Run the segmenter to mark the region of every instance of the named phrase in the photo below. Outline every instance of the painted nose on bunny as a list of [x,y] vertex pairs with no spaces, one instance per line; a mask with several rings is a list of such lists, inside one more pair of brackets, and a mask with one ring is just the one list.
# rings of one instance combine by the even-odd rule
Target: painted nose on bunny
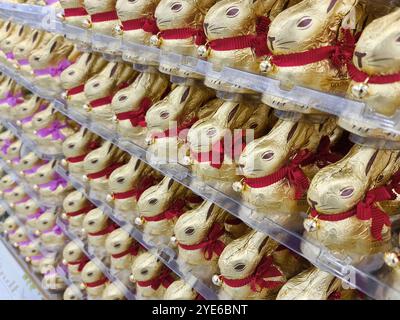
[[366,53],[358,52],[357,51],[353,54],[357,57],[357,61],[359,68],[362,68],[362,59],[367,55]]

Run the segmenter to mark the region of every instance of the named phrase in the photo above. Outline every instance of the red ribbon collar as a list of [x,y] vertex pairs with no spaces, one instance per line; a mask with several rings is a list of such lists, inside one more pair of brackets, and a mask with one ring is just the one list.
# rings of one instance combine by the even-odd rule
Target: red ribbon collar
[[71,17],[84,16],[89,15],[84,7],[78,7],[76,8],[68,8],[64,9],[64,17],[66,18]]
[[135,110],[124,112],[116,114],[117,119],[120,120],[130,120],[131,123],[133,127],[139,126],[144,127],[146,127],[145,115],[152,105],[152,100],[148,97],[144,97],[141,101],[139,105],[139,108]]
[[98,172],[89,174],[86,176],[90,179],[96,179],[104,177],[109,178],[109,177],[114,170],[125,164],[121,163],[115,163]]
[[165,268],[158,277],[155,278],[150,280],[144,281],[137,281],[137,285],[141,287],[148,287],[150,286],[153,290],[157,290],[160,286],[161,284],[164,288],[168,288],[174,281],[174,278],[170,275],[171,271],[169,269]]
[[78,86],[77,86],[67,90],[67,96],[69,97],[83,92],[84,91],[84,87],[85,85],[83,84]]
[[81,272],[86,264],[91,260],[89,259],[85,256],[83,257],[79,260],[71,262],[68,262],[68,265],[73,265],[73,266],[77,265],[78,267],[78,271]]
[[105,284],[108,280],[107,278],[103,278],[99,280],[94,282],[89,283],[85,283],[86,287],[93,288],[98,287]]
[[206,37],[204,33],[203,29],[185,28],[179,28],[175,29],[170,29],[164,30],[159,33],[161,38],[168,40],[174,40],[185,39],[189,38],[194,37],[195,43],[197,45],[201,45],[206,43]]
[[218,256],[220,256],[226,245],[219,239],[224,233],[224,228],[218,224],[214,224],[205,240],[197,244],[190,245],[186,245],[178,242],[178,246],[185,250],[196,250],[201,249],[204,254],[205,260],[211,260],[214,253]]
[[273,289],[282,285],[283,285],[283,281],[269,280],[265,280],[269,278],[279,277],[283,276],[281,272],[273,263],[272,257],[269,256],[262,259],[255,272],[255,273],[248,277],[241,279],[229,279],[222,276],[222,281],[227,285],[231,287],[236,288],[242,287],[246,285],[250,285],[252,292],[260,292],[263,288]]
[[102,22],[118,20],[118,16],[116,10],[111,11],[105,12],[104,12],[91,15],[91,22],[94,23],[98,23]]
[[112,223],[110,223],[107,227],[102,230],[98,231],[99,232],[87,233],[91,236],[102,236],[106,235],[110,233],[119,227],[116,224]]
[[302,52],[280,55],[275,55],[271,56],[271,62],[275,65],[281,67],[296,67],[318,62],[326,59],[330,59],[334,66],[338,69],[350,63],[352,59],[357,37],[354,37],[349,29],[342,29],[343,39],[337,42],[336,44],[318,48]]
[[235,133],[231,144],[231,148],[228,149],[225,144],[226,138],[224,138],[212,145],[211,150],[207,152],[200,152],[198,153],[191,151],[191,156],[198,162],[210,162],[211,166],[217,169],[220,169],[224,160],[226,154],[234,158],[238,157],[242,152],[246,144],[246,134],[244,129],[239,135]]
[[112,103],[113,96],[107,96],[105,97],[104,97],[94,100],[90,102],[90,106],[93,108],[96,108],[101,106],[108,105]]
[[257,56],[262,56],[266,55],[270,53],[268,49],[267,42],[267,35],[271,21],[268,17],[262,16],[258,17],[256,27],[256,35],[247,35],[227,38],[211,40],[208,44],[210,48],[216,51],[224,51],[237,50],[247,48],[252,48]]
[[66,212],[66,215],[69,217],[73,217],[78,216],[84,214],[85,214],[91,210],[95,208],[96,207],[92,204],[89,205],[77,211],[73,212]]
[[371,76],[355,67],[352,63],[348,63],[348,71],[350,76],[353,81],[361,83],[380,84],[387,84],[391,83],[400,82],[400,73],[391,74],[387,75],[371,75]]
[[164,220],[169,220],[179,216],[183,214],[183,209],[186,203],[187,202],[183,199],[176,199],[172,204],[167,210],[155,216],[147,217],[149,216],[143,216],[143,219],[148,222],[156,222]]
[[139,252],[140,248],[144,248],[139,244],[141,243],[136,242],[135,243],[131,245],[128,249],[120,253],[116,254],[112,254],[112,257],[116,259],[122,258],[123,257],[129,254],[133,256],[137,256]]
[[153,176],[147,176],[143,178],[142,178],[139,184],[139,186],[131,190],[124,192],[117,193],[113,193],[113,198],[120,200],[135,197],[136,200],[138,200],[143,192],[147,189],[155,184],[155,180]]
[[[66,161],[70,163],[76,163],[81,162],[84,160],[88,153],[84,153],[86,154],[78,155],[80,156],[70,157],[66,158]],[[97,141],[91,141],[88,146],[91,151],[99,147],[99,145]]]
[[146,32],[153,33],[151,34],[156,34],[160,31],[159,30],[157,26],[156,21],[154,18],[137,18],[139,19],[134,19],[125,21],[121,21],[122,25],[124,31],[129,31],[141,29]]
[[366,194],[365,198],[357,204],[355,208],[345,212],[337,214],[320,214],[314,209],[311,210],[311,217],[324,221],[336,222],[355,216],[360,220],[368,220],[372,219],[371,224],[371,233],[374,239],[381,241],[382,239],[382,230],[384,225],[390,226],[391,222],[389,216],[374,204],[378,202],[396,199],[396,194],[392,190],[393,185],[389,186],[384,186],[369,190]]

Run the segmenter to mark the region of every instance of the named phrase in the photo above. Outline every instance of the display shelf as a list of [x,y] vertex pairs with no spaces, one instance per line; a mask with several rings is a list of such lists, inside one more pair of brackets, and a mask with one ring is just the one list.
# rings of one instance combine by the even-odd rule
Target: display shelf
[[218,299],[217,288],[212,284],[211,279],[207,279],[209,283],[205,283],[204,279],[200,279],[199,275],[195,275],[190,267],[178,259],[177,258],[175,250],[167,245],[163,245],[157,244],[147,238],[145,234],[129,222],[118,215],[110,205],[97,197],[95,192],[92,192],[89,188],[76,178],[66,172],[63,167],[58,166],[57,171],[63,178],[69,180],[75,189],[83,193],[94,205],[102,210],[113,221],[127,232],[146,249],[155,255],[170,269],[178,276],[182,279],[204,298],[208,300],[214,300]]
[[69,230],[67,224],[60,219],[57,222],[58,226],[62,229],[64,233],[70,240],[75,242],[86,256],[102,271],[105,276],[110,282],[115,284],[124,295],[127,300],[136,300],[135,294],[119,280],[116,276],[112,274],[108,266],[106,266],[100,258],[96,256],[82,240],[72,232]]
[[[173,179],[191,190],[205,199],[214,203],[231,214],[240,219],[255,230],[265,233],[288,248],[307,259],[317,267],[331,273],[348,285],[356,288],[372,298],[379,299],[384,299],[390,296],[400,298],[400,288],[395,288],[383,281],[373,272],[379,269],[383,264],[383,257],[378,258],[378,265],[370,266],[352,266],[350,258],[334,256],[329,250],[318,243],[313,243],[303,238],[300,230],[292,230],[278,224],[266,217],[261,215],[254,209],[237,198],[226,194],[215,187],[205,183],[189,171],[185,166],[178,164],[171,166],[159,163],[152,153],[141,146],[132,142],[127,143],[119,138],[118,134],[90,120],[84,115],[68,108],[66,101],[47,92],[42,98],[50,100],[56,109],[82,126],[87,128],[104,139],[110,141],[123,150],[143,161],[164,175]],[[316,253],[312,259],[304,255],[300,247],[303,242]],[[16,75],[12,69],[3,66],[6,73],[17,81],[21,80],[21,84],[28,81]],[[40,96],[44,90],[30,83],[28,89]]]
[[[69,38],[86,44],[85,50],[92,46],[95,51],[103,52],[107,60],[115,60],[110,53],[121,53],[123,58],[128,61],[131,54],[148,57],[149,60],[157,62],[161,61],[170,63],[188,71],[197,73],[206,77],[231,83],[261,93],[267,93],[273,96],[286,99],[299,105],[305,105],[318,110],[355,121],[370,128],[383,128],[392,134],[400,134],[400,112],[391,117],[380,116],[370,111],[364,103],[343,97],[298,86],[294,86],[289,89],[283,86],[280,81],[264,76],[226,67],[218,68],[211,63],[195,57],[185,56],[174,53],[161,51],[157,48],[120,40],[110,36],[94,33],[88,30],[68,25],[58,19],[54,10],[33,5],[0,3],[0,12],[4,17],[13,18],[18,22],[65,35]],[[143,65],[134,65],[135,69],[142,71],[146,69]],[[400,5],[396,2],[389,1],[389,5]]]

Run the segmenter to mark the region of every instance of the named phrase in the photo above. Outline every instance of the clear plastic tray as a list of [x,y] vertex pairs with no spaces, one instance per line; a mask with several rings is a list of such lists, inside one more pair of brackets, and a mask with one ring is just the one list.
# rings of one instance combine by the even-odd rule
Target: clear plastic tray
[[[20,23],[25,23],[33,26],[38,25],[43,29],[64,34],[67,38],[80,40],[87,45],[86,51],[90,47],[90,43],[94,44],[97,51],[111,52],[115,51],[122,52],[122,57],[129,61],[128,57],[130,53],[149,56],[149,60],[156,62],[162,60],[183,69],[216,79],[220,79],[260,93],[267,92],[271,95],[284,98],[301,105],[305,104],[315,109],[346,118],[353,119],[371,128],[383,128],[394,134],[400,134],[400,111],[390,118],[370,112],[364,103],[302,87],[295,86],[289,90],[283,88],[278,80],[226,67],[217,70],[211,63],[194,57],[184,56],[175,53],[163,52],[157,48],[129,42],[122,42],[118,39],[98,34],[91,34],[85,29],[67,25],[58,19],[54,9],[30,5],[1,3],[0,8],[0,13],[3,17],[14,18]],[[387,5],[398,5],[398,1],[386,0]],[[108,53],[106,58],[113,60]]]
[[109,217],[112,220],[127,232],[146,249],[161,259],[164,264],[175,273],[203,297],[208,300],[214,300],[218,299],[217,288],[212,284],[210,279],[209,283],[205,283],[195,275],[191,271],[189,267],[177,259],[175,251],[167,245],[158,245],[147,239],[143,233],[129,222],[123,219],[114,212],[113,208],[109,206],[106,202],[98,198],[89,188],[76,178],[68,174],[63,167],[58,166],[56,170],[64,179],[68,179],[75,188],[84,194],[86,198],[90,200],[97,207],[102,209]]

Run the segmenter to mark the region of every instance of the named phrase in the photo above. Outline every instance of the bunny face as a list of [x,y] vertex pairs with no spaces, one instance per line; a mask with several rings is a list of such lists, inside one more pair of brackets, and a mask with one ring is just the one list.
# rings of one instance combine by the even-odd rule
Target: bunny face
[[233,241],[226,246],[219,259],[219,265],[221,273],[224,276],[231,279],[238,279],[247,277],[252,274],[267,250],[271,247],[271,243],[265,234],[251,230],[247,235]]
[[9,238],[10,242],[17,243],[24,241],[26,241],[29,239],[26,232],[25,228],[21,227],[20,227],[15,230],[15,233],[9,235]]
[[83,295],[82,293],[76,285],[71,285],[64,291],[63,298],[65,300],[83,300]]
[[35,241],[31,241],[27,244],[23,246],[20,246],[20,250],[22,254],[23,255],[27,257],[32,257],[40,255],[40,241],[38,240],[33,240]]
[[177,28],[188,27],[193,27],[200,26],[203,20],[204,15],[207,10],[215,1],[213,0],[203,0],[199,1],[187,0],[161,0],[158,5],[155,12],[155,16],[157,20],[157,24],[160,30],[172,29]]
[[133,241],[129,234],[124,230],[122,228],[118,228],[110,233],[107,238],[105,244],[106,249],[108,253],[108,254],[112,255],[113,254],[117,254],[125,251],[129,248]]
[[50,40],[51,36],[50,34],[43,31],[38,30],[34,30],[33,32],[29,34],[26,38],[15,45],[13,52],[15,56],[16,60],[25,59],[29,58],[29,54],[30,55],[32,51],[36,50],[39,46],[49,40]]
[[27,216],[32,215],[37,212],[40,209],[38,203],[32,199],[30,199],[25,202],[21,203],[15,205],[15,211],[19,213],[24,216]]
[[20,140],[16,140],[18,141],[13,142],[7,150],[7,154],[4,156],[8,159],[13,159],[19,157],[20,151],[22,146],[22,142]]
[[180,279],[173,282],[166,290],[164,294],[164,300],[193,300],[197,297],[197,293],[183,280]]
[[14,80],[10,78],[6,78],[3,82],[0,83],[0,94],[1,98],[5,98],[9,92],[16,93],[15,87],[16,89],[16,84]]
[[106,0],[102,1],[94,0],[85,0],[83,1],[85,9],[92,15],[98,13],[110,11],[115,10],[116,0]]
[[137,257],[133,263],[131,268],[132,272],[132,276],[135,281],[146,281],[155,278],[161,271],[164,265],[156,256],[149,252],[144,252]]
[[144,191],[138,201],[138,208],[140,213],[145,216],[149,215],[150,216],[155,215],[162,212],[167,209],[169,204],[177,195],[177,190],[180,189],[180,185],[170,178],[166,177],[158,184],[151,187]]
[[44,102],[41,98],[35,95],[32,95],[29,99],[25,99],[21,104],[19,104],[13,108],[13,112],[16,118],[21,119],[23,119],[33,115],[38,109],[40,105]]
[[36,171],[36,172],[29,176],[30,181],[31,181],[36,184],[40,184],[49,182],[50,181],[54,178],[56,174],[55,169],[56,161],[54,160],[52,161],[47,163],[39,167]]
[[18,225],[14,217],[9,217],[5,219],[3,223],[3,230],[9,233],[15,231],[18,227]]
[[68,243],[67,243],[64,248],[63,251],[63,259],[64,259],[68,262],[74,262],[79,260],[83,257],[83,253],[79,246],[73,241],[72,241]]
[[51,66],[55,65],[60,62],[60,60],[68,56],[71,52],[73,48],[72,44],[66,41],[63,37],[59,35],[54,35],[51,39],[47,44],[40,48],[33,51],[29,58],[30,65],[35,69],[42,69]]
[[0,181],[0,189],[3,190],[9,189],[14,186],[16,185],[16,184],[12,178],[8,175],[4,176],[3,176]]
[[15,203],[20,201],[27,197],[27,195],[25,192],[24,188],[21,186],[16,186],[10,193],[6,193],[4,194],[4,198],[8,201],[12,203]]
[[390,14],[371,22],[364,30],[357,44],[353,58],[353,63],[356,67],[370,75],[379,74],[391,74],[400,72],[400,12],[397,10]]
[[0,31],[0,41],[4,40],[6,38],[13,33],[14,33],[17,28],[18,25],[14,24],[10,21],[7,21],[1,26]]
[[89,261],[84,267],[81,274],[82,279],[84,283],[92,283],[97,281],[103,278],[104,276],[102,272],[99,268],[93,261]]
[[66,138],[63,143],[62,148],[65,157],[72,157],[81,155],[87,153],[90,149],[90,145],[92,141],[96,139],[94,134],[93,134],[86,128],[82,127],[79,131],[72,135]]
[[108,222],[108,216],[101,210],[96,208],[90,211],[86,214],[84,219],[83,222],[83,228],[84,228],[86,232],[93,233],[97,232],[104,229],[106,226]]
[[121,21],[124,21],[132,19],[144,18],[146,17],[150,18],[152,17],[156,7],[160,0],[117,0],[116,7],[117,12],[119,17]]
[[[337,36],[337,31],[341,24],[343,18],[353,9],[358,0],[345,0],[341,1],[335,0],[306,0],[285,10],[277,16],[271,24],[268,35],[268,48],[275,54],[282,54],[305,51],[316,47],[316,44],[323,45],[331,43]],[[282,30],[288,30],[291,32],[282,32]]]
[[85,198],[84,194],[79,191],[73,191],[67,195],[63,201],[63,207],[66,212],[75,212],[89,205],[91,203]]
[[110,93],[114,86],[117,80],[117,78],[121,73],[124,66],[123,64],[112,62],[114,63],[108,63],[104,69],[98,74],[94,76],[87,81],[85,85],[85,94],[89,101],[95,100],[95,99],[103,97]]
[[100,147],[92,151],[85,157],[84,162],[84,170],[87,174],[91,173],[98,172],[117,160],[121,157],[122,151],[115,146],[111,142],[107,141]]
[[125,165],[113,171],[109,178],[109,183],[110,189],[114,192],[121,192],[130,190],[136,186],[139,182],[140,177],[143,170],[147,167],[145,163],[136,158],[132,157],[130,161]]
[[53,212],[49,211],[47,211],[40,215],[40,216],[37,220],[37,221],[36,225],[39,231],[45,231],[50,229],[55,226],[56,222],[56,216]]
[[13,50],[15,45],[23,40],[31,31],[30,27],[26,26],[19,26],[16,31],[10,36],[0,42],[0,46],[4,53],[12,52]]
[[56,109],[54,109],[50,104],[47,108],[35,114],[32,119],[32,126],[36,129],[46,128],[47,127],[55,120],[56,116]]
[[198,243],[205,239],[211,227],[214,223],[218,215],[222,210],[210,202],[203,202],[200,206],[193,210],[188,211],[181,215],[174,226],[174,230],[175,236],[179,243],[186,244],[193,244]]
[[36,165],[40,163],[41,159],[33,152],[29,152],[28,154],[21,158],[21,160],[19,164],[19,169],[22,170],[26,170],[31,168]]

